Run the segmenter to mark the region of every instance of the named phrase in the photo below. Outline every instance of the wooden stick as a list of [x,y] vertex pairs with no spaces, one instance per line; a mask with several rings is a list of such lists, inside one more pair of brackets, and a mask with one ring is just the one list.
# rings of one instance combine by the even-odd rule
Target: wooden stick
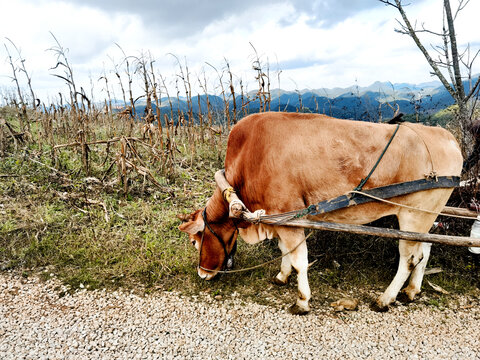
[[[442,235],[434,234],[410,232],[393,229],[381,228],[361,225],[357,225],[334,223],[298,219],[296,220],[291,220],[281,224],[281,226],[299,227],[320,230],[336,231],[352,233],[363,235],[370,235],[379,236],[387,238],[401,239],[413,241],[436,243],[457,246],[476,247],[480,247],[480,238],[474,238],[459,236]],[[274,224],[274,221],[262,221],[262,223],[269,223]]]
[[472,219],[476,218],[479,214],[475,211],[470,210],[465,208],[451,207],[447,206],[443,209],[442,213],[447,214],[457,215],[471,217]]
[[[119,141],[121,139],[118,137],[107,140],[99,140],[91,142],[86,143],[86,145],[105,144],[106,144]],[[72,142],[74,143],[62,144],[54,146],[54,149],[62,148],[66,147],[79,146],[82,144],[79,142]]]
[[215,173],[215,180],[217,185],[222,192],[222,195],[229,204],[229,212],[231,217],[239,218],[244,211],[248,211],[243,203],[238,197],[233,189],[228,182],[225,177],[225,170],[220,170]]
[[[84,143],[87,145],[107,144],[120,141],[122,137],[115,137],[110,139],[104,140],[100,140],[89,142]],[[143,145],[152,149],[155,149],[155,147],[149,144],[145,143],[142,139],[134,137],[125,137],[125,139],[130,140],[132,140],[140,143]],[[79,142],[72,142],[74,143],[61,144],[54,146],[54,149],[57,149],[67,147],[71,147],[83,145]]]

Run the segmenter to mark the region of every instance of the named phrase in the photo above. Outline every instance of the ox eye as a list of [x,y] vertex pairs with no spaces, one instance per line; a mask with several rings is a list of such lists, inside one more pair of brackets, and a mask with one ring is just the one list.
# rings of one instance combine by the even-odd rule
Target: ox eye
[[195,239],[191,239],[191,243],[194,247],[196,244],[196,240]]

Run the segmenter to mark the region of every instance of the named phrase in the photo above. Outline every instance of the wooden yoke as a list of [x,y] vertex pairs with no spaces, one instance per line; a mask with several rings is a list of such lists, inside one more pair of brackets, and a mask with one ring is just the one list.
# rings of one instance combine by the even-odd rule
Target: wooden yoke
[[224,199],[228,202],[229,206],[229,216],[236,218],[241,218],[242,213],[246,210],[248,211],[242,201],[238,197],[234,189],[228,182],[225,177],[225,170],[223,169],[216,172],[214,177],[217,185],[221,191]]
[[[300,219],[290,219],[285,221],[281,220],[281,226],[297,227],[321,230],[336,231],[368,235],[373,235],[388,238],[401,239],[413,241],[436,243],[458,246],[480,247],[480,238],[465,237],[412,232],[357,225],[333,223]],[[224,198],[229,204],[229,216],[245,220],[256,224],[260,223],[272,225],[278,225],[280,218],[273,219],[272,216],[265,216],[265,210],[258,210],[252,213],[246,207],[236,194],[234,189],[228,182],[225,177],[225,170],[218,170],[215,175],[215,180]],[[475,218],[478,213],[469,211],[467,209],[451,208],[446,207],[446,213],[459,215],[459,211],[463,217],[468,217]]]
[[225,170],[223,169],[216,172],[214,177],[217,185],[221,191],[224,199],[228,202],[229,206],[229,217],[244,219],[250,221],[258,221],[261,216],[265,214],[265,210],[258,210],[252,213],[248,210],[244,204],[238,197],[234,189],[228,182],[225,177]]

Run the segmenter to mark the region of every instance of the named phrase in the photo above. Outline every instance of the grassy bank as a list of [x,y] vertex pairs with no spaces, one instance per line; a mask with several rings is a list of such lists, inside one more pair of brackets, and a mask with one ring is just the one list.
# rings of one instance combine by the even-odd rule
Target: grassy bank
[[[190,294],[205,292],[215,296],[229,296],[236,293],[270,304],[293,302],[296,292],[295,279],[285,289],[271,285],[270,280],[279,271],[279,262],[246,273],[223,275],[218,281],[201,282],[195,271],[197,256],[186,235],[179,232],[176,214],[189,212],[204,205],[214,188],[213,175],[222,165],[225,149],[226,136],[218,132],[199,129],[177,134],[174,140],[174,161],[161,154],[152,155],[151,146],[130,145],[126,152],[119,141],[89,145],[88,175],[82,163],[82,152],[77,145],[54,149],[51,143],[41,140],[43,129],[38,121],[32,123],[31,137],[38,140],[20,141],[16,149],[13,141],[7,142],[0,160],[0,266],[3,271],[12,270],[21,272],[26,276],[58,277],[73,290],[84,287],[90,289],[123,287],[140,291],[172,290]],[[357,296],[366,301],[387,286],[395,274],[398,260],[396,241],[385,239],[324,232],[317,232],[309,241],[309,260],[313,263],[309,272],[314,302],[325,303],[342,296]],[[441,267],[442,272],[428,277],[428,281],[453,294],[479,292],[479,262],[464,248],[434,246],[430,267]],[[236,268],[242,268],[265,262],[280,255],[275,242],[265,242],[254,247],[240,242],[236,258]],[[425,284],[425,301],[435,306],[449,300],[448,296]],[[459,235],[468,234],[470,223],[454,221],[447,232]],[[100,125],[92,137],[97,141],[111,139]],[[17,119],[8,112],[3,114],[14,127],[19,127]],[[121,170],[122,157],[135,165]],[[388,219],[378,222],[379,226],[395,226],[394,222]],[[56,137],[55,144],[69,143],[72,139]],[[140,123],[133,133],[141,134]]]

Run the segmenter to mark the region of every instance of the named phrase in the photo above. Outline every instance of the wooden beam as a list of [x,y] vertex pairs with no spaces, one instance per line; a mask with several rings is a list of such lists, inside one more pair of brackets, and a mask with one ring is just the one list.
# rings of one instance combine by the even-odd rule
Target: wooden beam
[[446,214],[455,215],[465,216],[470,217],[473,219],[477,218],[479,214],[475,211],[470,210],[465,208],[461,208],[453,207],[446,206],[443,210],[442,213]]
[[[373,235],[388,238],[401,239],[413,241],[436,243],[455,246],[476,247],[480,247],[480,238],[472,238],[468,237],[420,233],[403,231],[394,229],[381,228],[369,226],[334,223],[298,219],[296,220],[291,220],[281,224],[281,226],[299,227],[320,230],[336,231],[345,232],[363,235]],[[273,221],[262,220],[262,223],[268,224],[269,223],[273,225]]]
[[[425,233],[410,232],[393,229],[382,228],[360,225],[355,225],[314,221],[303,219],[290,220],[282,223],[278,226],[285,226],[306,228],[319,230],[336,231],[345,232],[363,235],[370,235],[396,239],[400,239],[412,241],[436,243],[455,246],[474,247],[480,247],[480,238],[475,238],[459,236],[442,235]],[[230,217],[241,218],[250,221],[246,214],[251,214],[245,206],[239,199],[226,179],[224,170],[218,170],[215,175],[215,181],[228,202],[236,205],[234,210],[230,209]],[[477,217],[477,213],[463,208],[445,207],[443,211],[446,214],[460,215],[469,217],[473,219]],[[273,220],[261,219],[264,224],[276,225],[277,220]],[[224,193],[230,189],[232,190],[226,197]],[[250,220],[254,222],[260,219]]]

